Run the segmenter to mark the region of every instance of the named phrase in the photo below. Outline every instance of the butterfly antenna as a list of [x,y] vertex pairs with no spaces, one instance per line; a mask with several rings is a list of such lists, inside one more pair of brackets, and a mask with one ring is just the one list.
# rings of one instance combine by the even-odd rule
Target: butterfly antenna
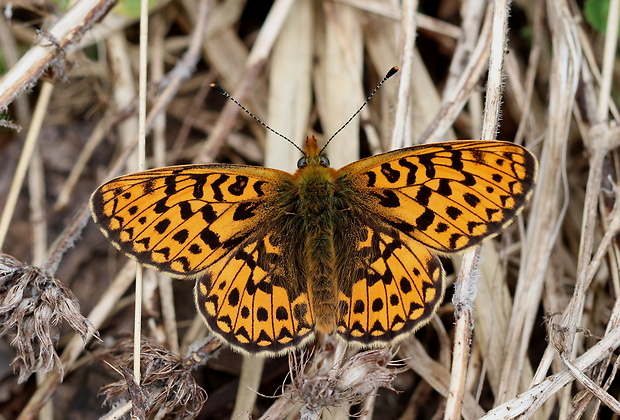
[[272,128],[265,123],[251,112],[233,97],[220,86],[214,83],[210,83],[210,87],[220,94],[234,102],[238,106],[250,116],[271,132],[279,136],[289,142],[303,154],[305,155],[304,151],[299,147],[291,140],[282,134]]
[[333,138],[337,135],[356,117],[369,102],[374,95],[379,89],[386,81],[401,69],[397,66],[393,66],[387,73],[374,89],[368,96],[364,102],[354,114],[346,121],[344,125],[339,128],[327,141],[321,150],[321,154]]

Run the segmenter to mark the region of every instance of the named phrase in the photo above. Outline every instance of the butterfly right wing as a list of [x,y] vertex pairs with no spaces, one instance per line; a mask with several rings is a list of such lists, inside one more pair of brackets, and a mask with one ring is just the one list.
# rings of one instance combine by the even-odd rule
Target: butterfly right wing
[[444,277],[440,262],[427,248],[446,254],[463,251],[500,232],[521,210],[531,194],[536,179],[537,161],[531,153],[518,145],[497,141],[457,141],[400,149],[354,162],[337,171],[340,188],[351,202],[346,211],[352,221],[359,221],[359,227],[352,222],[355,239],[339,238],[338,250],[347,249],[347,244],[355,243],[355,247],[341,261],[354,261],[359,264],[352,269],[341,263],[338,275],[341,316],[336,332],[346,340],[366,345],[378,345],[401,339],[428,321],[440,303],[444,288]]
[[187,165],[161,168],[117,177],[100,186],[92,195],[90,204],[93,218],[104,234],[118,249],[142,264],[175,276],[196,276],[239,245],[247,235],[257,229],[274,209],[270,208],[280,188],[293,178],[286,172],[257,167],[213,164],[209,165]]
[[284,220],[274,220],[258,232],[251,235],[232,252],[209,267],[197,281],[195,294],[196,304],[209,328],[236,349],[244,353],[261,356],[276,356],[287,352],[313,339],[315,320],[305,282],[300,281],[299,265],[290,262],[291,254],[284,258],[284,251],[293,252],[301,247],[292,236],[281,229]]
[[286,204],[279,198],[292,181],[292,176],[285,172],[260,167],[214,164],[210,165],[190,165],[162,168],[118,177],[102,185],[91,196],[91,211],[95,221],[102,231],[117,248],[142,264],[175,276],[198,277],[195,293],[197,307],[210,329],[236,349],[245,353],[274,355],[282,353],[311,339],[314,333],[314,320],[308,300],[307,285],[296,268],[284,254],[284,249],[296,249],[282,229],[286,215]]

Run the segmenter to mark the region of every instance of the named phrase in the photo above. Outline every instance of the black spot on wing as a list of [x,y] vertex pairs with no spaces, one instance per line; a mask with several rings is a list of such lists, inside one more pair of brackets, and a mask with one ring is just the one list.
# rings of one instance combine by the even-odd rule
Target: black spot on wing
[[386,179],[389,183],[394,183],[398,181],[400,177],[400,172],[392,168],[390,163],[386,161],[386,163],[381,164],[381,172]]
[[370,171],[365,173],[368,177],[368,179],[366,185],[366,186],[370,188],[375,186],[376,182],[376,175],[374,172]]
[[379,200],[379,204],[387,208],[395,208],[400,206],[400,201],[397,195],[393,191],[389,190],[383,190],[382,193],[373,193]]
[[451,156],[451,168],[455,170],[460,171],[463,169],[462,152],[457,150],[458,151],[453,151],[452,155]]
[[453,233],[450,238],[449,243],[449,248],[454,249],[456,249],[457,243],[457,242],[463,235],[457,233]]
[[416,182],[416,173],[418,169],[418,166],[412,163],[408,160],[405,158],[401,158],[398,162],[402,167],[407,168],[407,175],[406,184],[409,185],[414,185]]
[[492,220],[494,214],[500,211],[498,210],[500,209],[486,209],[487,218],[488,220]]
[[437,225],[436,230],[435,228],[436,233],[442,233],[448,230],[448,225],[442,222],[439,222]]
[[481,222],[469,221],[467,224],[467,229],[470,234],[473,234],[475,229],[479,226],[483,225],[485,224]]
[[450,185],[451,180],[445,179],[440,179],[439,184],[439,188],[438,186],[437,193],[438,193],[444,197],[448,197],[452,195],[452,189]]
[[215,201],[223,201],[223,195],[221,190],[221,186],[227,179],[228,181],[229,176],[224,174],[221,174],[216,180],[211,183],[211,187],[213,191]]
[[472,186],[476,185],[477,182],[473,174],[469,173],[470,172],[461,171],[462,176],[463,174],[464,180],[460,181],[463,185],[471,187]]
[[[142,185],[143,193],[145,195],[149,195],[153,193],[155,188],[155,180],[151,179],[147,179]],[[123,197],[127,199],[131,198],[131,193],[125,193]]]
[[180,244],[184,244],[187,240],[189,236],[189,231],[186,229],[182,229],[178,231],[171,238]]
[[193,190],[192,194],[195,199],[199,200],[203,198],[204,194],[204,187],[206,183],[207,179],[207,175],[205,174],[195,174],[191,176],[194,181]]
[[419,156],[419,160],[422,165],[423,165],[425,169],[425,173],[426,177],[430,179],[434,178],[436,174],[435,167],[433,162],[434,154],[430,154],[426,155]]
[[207,245],[210,249],[214,249],[220,246],[221,244],[219,235],[218,234],[210,230],[207,226],[200,232],[199,236],[205,245]]
[[473,208],[475,208],[480,202],[480,198],[477,196],[473,194],[468,192],[463,195],[463,197],[466,203]]
[[167,200],[167,196],[157,201],[153,207],[153,211],[157,214],[162,214],[169,210],[171,208],[166,204]]
[[269,319],[269,315],[267,309],[263,307],[259,307],[256,312],[256,319],[261,322],[264,322],[268,320]]
[[448,206],[446,209],[446,213],[452,220],[456,220],[457,219],[462,215],[462,211],[461,210],[457,208],[452,206]]
[[429,205],[429,200],[432,196],[433,192],[430,188],[424,185],[422,185],[418,190],[414,199],[420,204],[425,207]]
[[431,210],[430,209],[426,209],[423,214],[419,216],[416,220],[416,228],[420,230],[425,231],[430,226],[431,226],[434,221],[435,217],[435,213]]
[[209,224],[216,220],[218,216],[217,215],[213,208],[211,204],[207,204],[201,208],[200,213],[202,217],[203,220]]
[[279,306],[276,310],[276,311],[275,315],[277,320],[280,321],[288,320],[289,319],[289,315],[287,310],[285,307],[281,306]]
[[[186,257],[182,256],[182,257],[177,258],[173,261],[176,262],[174,263],[181,264],[183,272],[187,272],[191,271],[191,266],[188,259]],[[177,271],[179,270],[174,270]]]
[[195,255],[201,254],[202,253],[202,249],[198,244],[194,243],[188,247],[189,252]]
[[237,221],[244,220],[248,219],[255,216],[255,212],[256,208],[260,205],[259,203],[245,202],[239,204],[235,209],[233,216],[233,220]]
[[179,208],[180,215],[183,220],[186,220],[190,218],[194,213],[192,210],[191,205],[188,201],[183,201],[178,204]]
[[253,188],[256,193],[258,197],[260,197],[264,196],[264,192],[262,189],[262,188],[265,183],[265,181],[257,181],[253,184]]
[[241,196],[244,192],[247,186],[248,182],[248,177],[246,176],[239,175],[235,177],[235,182],[228,187],[228,189],[229,193],[235,196]]
[[471,149],[470,152],[473,158],[476,162],[476,163],[483,164],[485,163],[484,154],[481,150],[475,149]]
[[177,191],[177,181],[175,176],[167,176],[164,178],[165,190],[165,194],[169,196],[174,195]]
[[168,228],[170,226],[171,222],[170,220],[166,218],[158,222],[154,227],[155,231],[159,234],[163,234]]

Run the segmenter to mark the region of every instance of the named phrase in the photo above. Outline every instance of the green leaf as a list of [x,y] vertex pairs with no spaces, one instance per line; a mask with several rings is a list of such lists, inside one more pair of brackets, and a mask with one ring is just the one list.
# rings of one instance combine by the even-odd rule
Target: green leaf
[[[114,9],[114,12],[129,18],[139,18],[140,14],[141,0],[121,0]],[[158,1],[156,0],[148,0],[148,7],[149,11],[153,10],[156,5],[157,7]]]
[[609,12],[610,0],[586,0],[584,7],[584,13],[586,20],[594,29],[603,34],[606,32],[607,20]]

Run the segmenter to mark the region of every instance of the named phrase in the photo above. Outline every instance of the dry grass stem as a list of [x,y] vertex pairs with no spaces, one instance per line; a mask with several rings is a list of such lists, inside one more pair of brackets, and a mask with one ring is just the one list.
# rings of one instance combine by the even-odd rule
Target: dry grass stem
[[10,102],[23,90],[33,86],[45,70],[58,57],[62,58],[69,46],[79,40],[88,29],[96,22],[104,17],[116,2],[112,0],[87,0],[79,2],[76,7],[72,7],[53,27],[47,30],[48,39],[42,39],[29,50],[0,80],[0,110],[5,110]]

